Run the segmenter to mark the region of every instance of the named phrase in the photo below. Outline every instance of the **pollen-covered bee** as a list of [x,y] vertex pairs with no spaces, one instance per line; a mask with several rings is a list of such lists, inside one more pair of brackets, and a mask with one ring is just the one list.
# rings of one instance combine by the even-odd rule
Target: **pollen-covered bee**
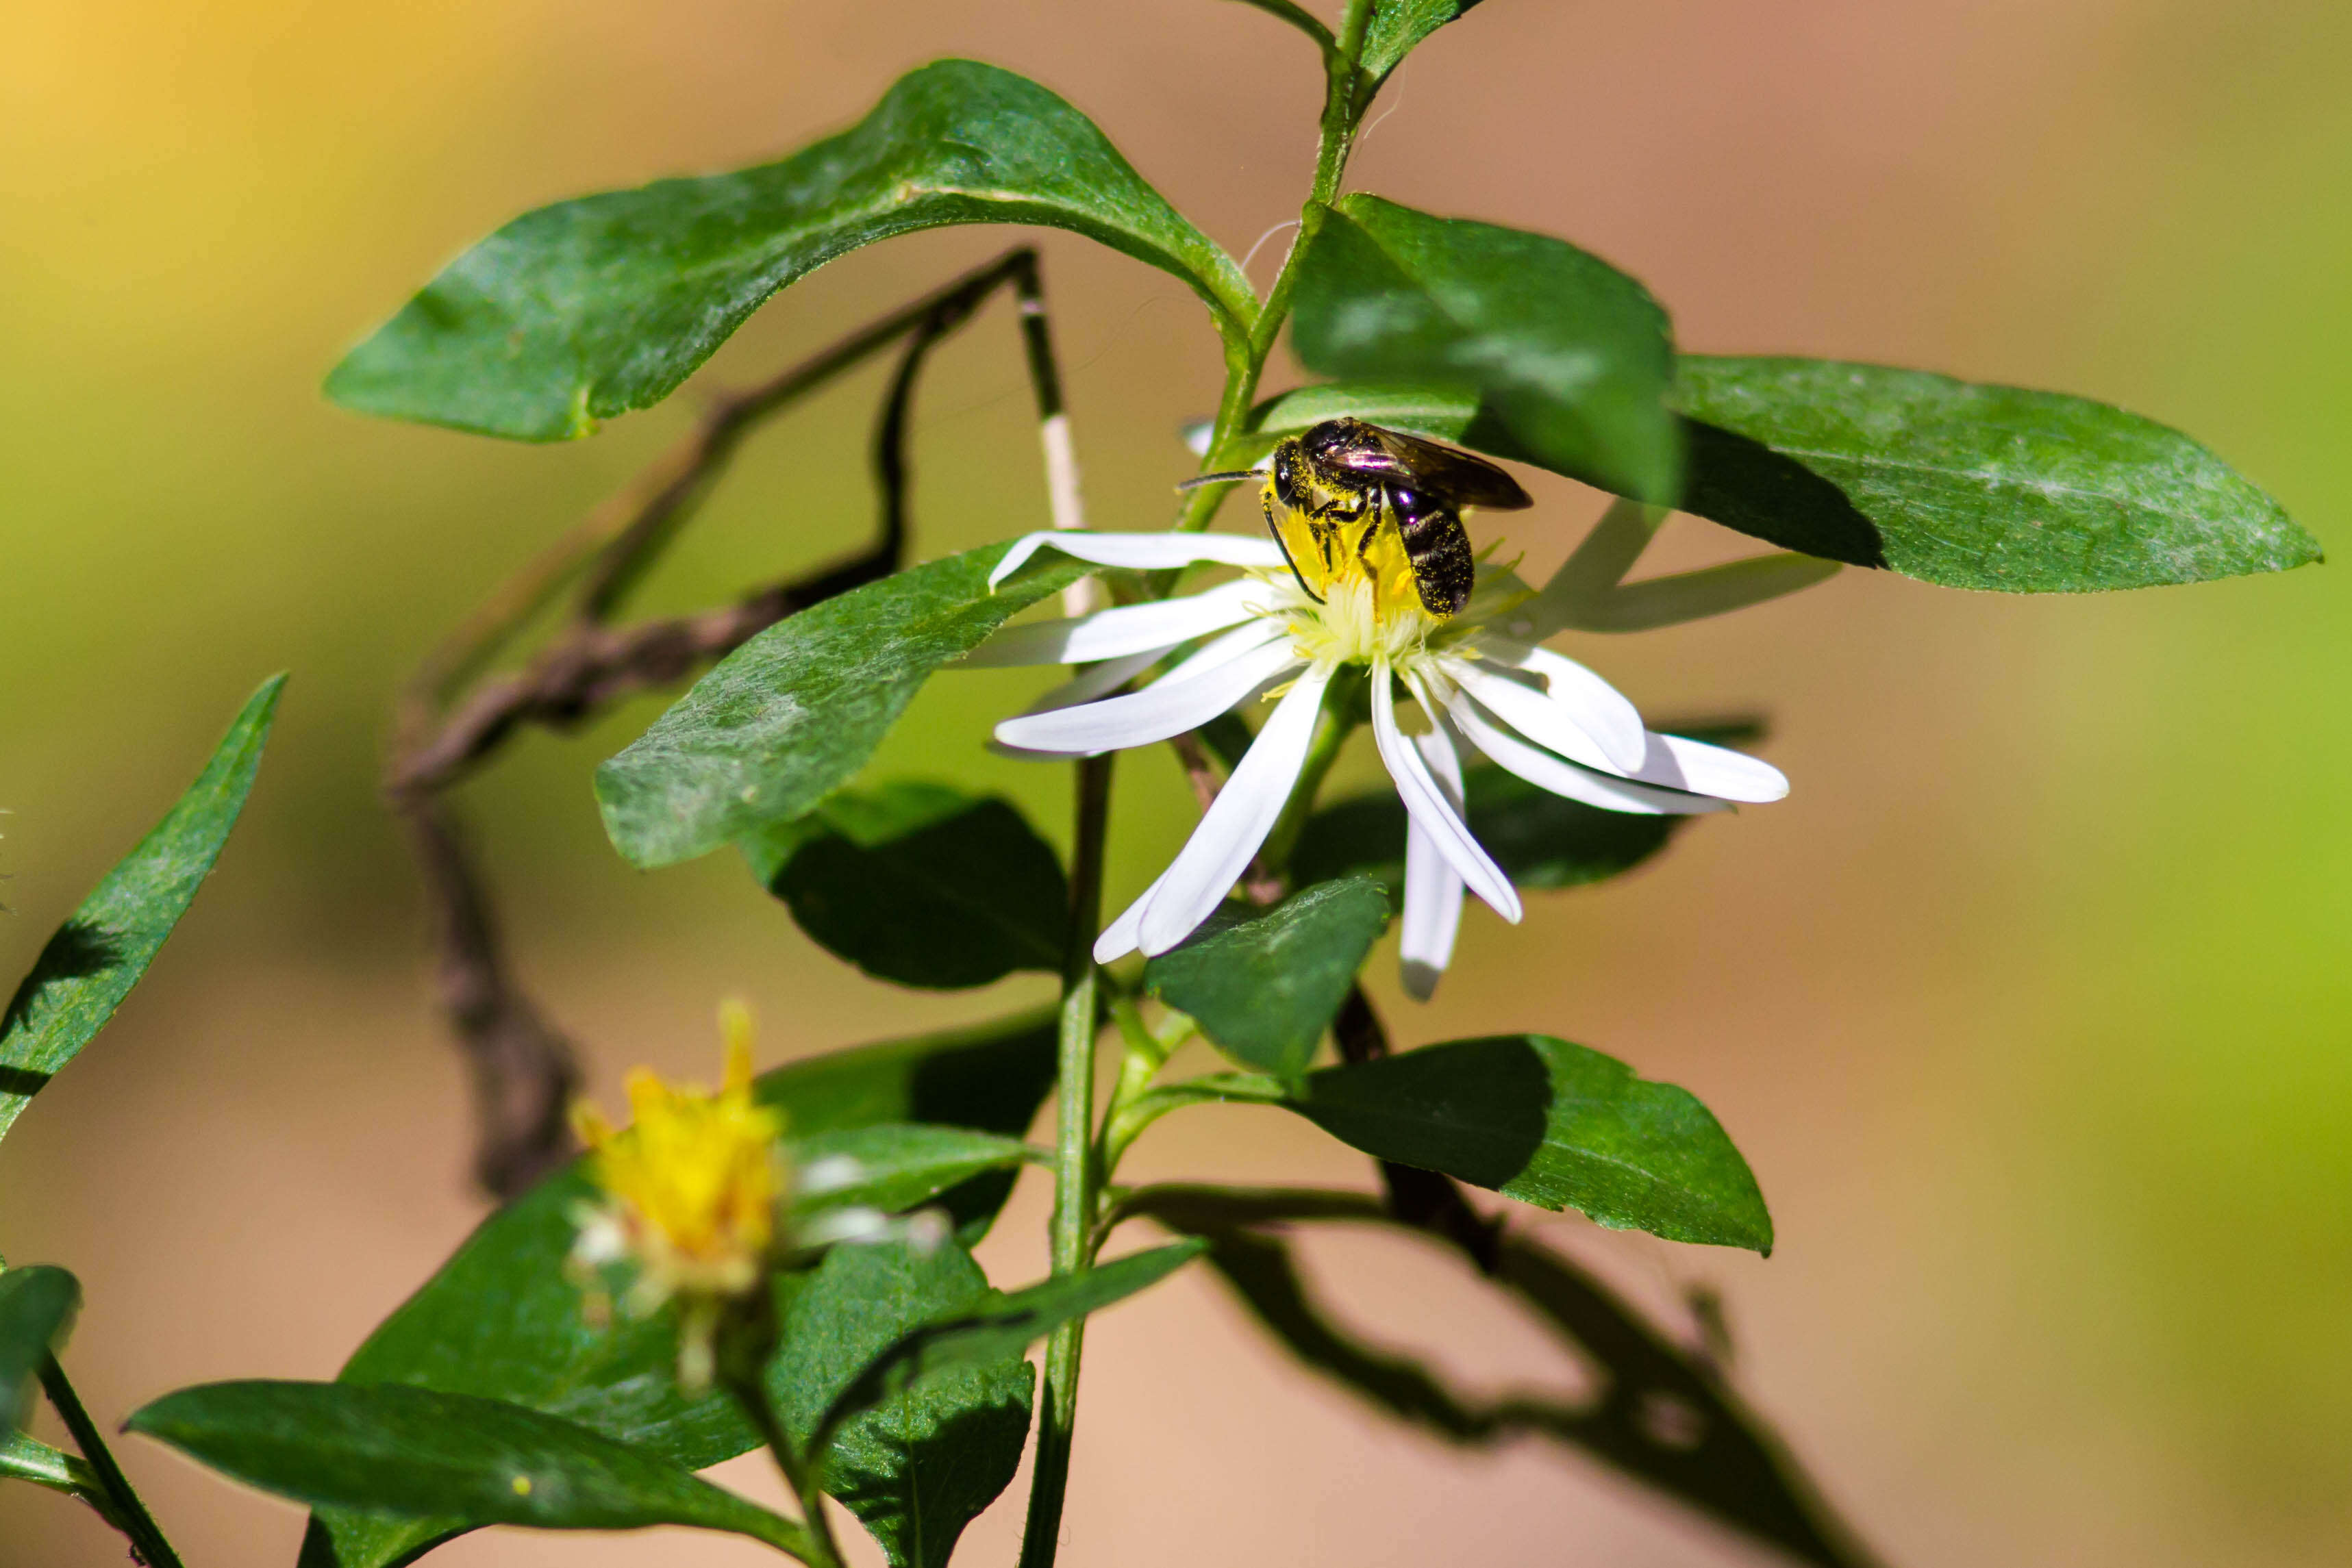
[[[1470,454],[1345,416],[1324,422],[1276,445],[1260,495],[1265,520],[1303,590],[1320,603],[1334,581],[1360,570],[1382,609],[1413,599],[1425,613],[1441,621],[1459,612],[1472,592],[1475,561],[1460,514],[1461,508],[1525,509],[1532,500],[1507,472]],[[1228,473],[1203,476],[1193,484],[1253,476]]]

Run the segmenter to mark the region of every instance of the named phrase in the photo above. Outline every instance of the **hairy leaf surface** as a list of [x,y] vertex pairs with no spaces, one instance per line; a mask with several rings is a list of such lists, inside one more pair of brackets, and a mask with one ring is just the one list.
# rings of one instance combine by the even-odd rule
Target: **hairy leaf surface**
[[[1968,383],[1927,372],[1822,361],[1683,355],[1675,397],[1684,413],[1688,478],[1681,509],[1802,553],[1893,571],[1940,585],[2000,591],[2083,591],[2182,583],[2305,565],[2322,559],[2319,545],[2271,498],[2189,437],[2133,413],[2066,394]],[[1530,449],[1475,392],[1428,385],[1344,382],[1301,388],[1261,403],[1241,456],[1253,459],[1279,438],[1340,413],[1589,479]]]
[[1151,994],[1193,1017],[1207,1036],[1236,1061],[1286,1081],[1304,1073],[1371,946],[1387,925],[1391,901],[1380,886],[1367,878],[1353,877],[1310,885],[1270,910],[1253,915],[1229,907],[1217,913],[1186,943],[1149,961],[1144,983]]
[[1343,197],[1314,221],[1296,297],[1295,346],[1308,368],[1327,375],[1440,387],[1475,397],[1538,462],[1606,487],[1667,505],[1680,494],[1680,434],[1664,400],[1674,379],[1674,354],[1666,315],[1640,283],[1564,241],[1469,220],[1442,218],[1360,193]]
[[133,1413],[127,1425],[249,1485],[318,1506],[403,1516],[568,1530],[625,1530],[674,1523],[743,1534],[805,1557],[809,1544],[800,1526],[701,1479],[673,1460],[541,1412],[498,1401],[401,1386],[355,1386],[341,1383],[247,1381],[200,1385],[170,1394]]
[[1093,570],[1065,559],[1024,570],[992,593],[987,576],[1008,547],[993,544],[911,569],[788,617],[752,638],[706,674],[637,740],[598,768],[596,791],[608,836],[625,859],[643,868],[676,863],[806,813],[856,773],[936,668],[968,653],[1013,615]]
[[1366,32],[1359,65],[1377,81],[1384,79],[1412,49],[1438,28],[1460,18],[1482,0],[1385,0],[1375,8]]
[[1816,360],[1691,356],[1682,361],[1676,399],[1691,423],[1692,467],[1685,509],[1790,549],[1956,587],[2010,591],[2085,591],[2191,582],[2317,561],[2320,547],[2278,504],[2189,437],[2134,413],[2065,394],[1965,382],[1923,371]]
[[1040,225],[1075,231],[1181,277],[1224,322],[1246,325],[1256,305],[1241,269],[1139,176],[1088,119],[1045,88],[997,67],[950,58],[902,77],[861,123],[779,162],[561,202],[519,217],[461,256],[328,377],[328,395],[357,411],[536,442],[586,436],[603,420],[660,402],[769,298],[816,267],[860,246],[911,231],[973,222]]
[[1637,1078],[1625,1064],[1597,1051],[1547,1036],[1528,1034],[1458,1041],[1313,1071],[1290,1106],[1349,1144],[1376,1157],[1433,1171],[1547,1208],[1575,1207],[1606,1228],[1643,1229],[1672,1240],[1741,1247],[1769,1254],[1773,1239],[1769,1214],[1750,1170],[1712,1113],[1685,1090]]
[[965,1314],[934,1321],[901,1337],[866,1364],[834,1399],[815,1431],[837,1431],[857,1416],[905,1390],[923,1388],[933,1379],[1002,1361],[1065,1323],[1105,1309],[1159,1282],[1203,1250],[1200,1242],[1189,1240],[1134,1254],[995,1297]]
[[[944,1568],[965,1526],[994,1500],[1016,1473],[1028,1435],[1035,1372],[1018,1347],[899,1390],[842,1425],[822,1459],[823,1485],[865,1522],[895,1568]],[[993,1295],[981,1269],[962,1249],[949,1245],[926,1255],[902,1244],[835,1249],[792,1303],[784,1327],[783,1347],[770,1375],[785,1420],[796,1440],[805,1444],[861,1368],[912,1330],[981,1309]]]

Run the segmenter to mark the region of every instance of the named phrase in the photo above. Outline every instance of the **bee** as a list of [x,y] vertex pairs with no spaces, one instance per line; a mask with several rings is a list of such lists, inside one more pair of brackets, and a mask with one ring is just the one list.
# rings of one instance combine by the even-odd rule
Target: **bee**
[[[1522,509],[1532,500],[1505,470],[1465,452],[1344,416],[1321,423],[1276,444],[1260,494],[1265,518],[1304,592],[1322,603],[1334,581],[1360,571],[1382,607],[1413,598],[1433,619],[1446,620],[1464,608],[1475,581],[1475,558],[1460,515],[1462,508]],[[1202,476],[1190,486],[1253,477],[1247,472]]]

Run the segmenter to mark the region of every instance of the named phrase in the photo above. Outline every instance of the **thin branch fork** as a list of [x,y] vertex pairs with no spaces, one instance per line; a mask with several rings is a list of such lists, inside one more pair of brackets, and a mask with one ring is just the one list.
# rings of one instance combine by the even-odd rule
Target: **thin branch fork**
[[[699,423],[633,482],[505,585],[428,655],[403,692],[387,789],[395,795],[452,784],[523,724],[572,727],[628,695],[673,683],[796,611],[891,574],[900,563],[906,544],[908,468],[904,448],[915,381],[932,346],[966,323],[992,292],[1010,284],[1021,299],[1034,378],[1045,332],[1035,252],[1018,248],[760,385],[715,399]],[[871,460],[881,497],[877,537],[856,555],[809,576],[764,587],[731,607],[622,627],[610,625],[614,613],[704,501],[744,440],[761,423],[902,337],[908,340],[877,429]],[[573,577],[584,574],[571,624],[521,671],[486,678],[454,701],[451,690],[479,669]],[[1045,345],[1038,390],[1042,419],[1061,417],[1059,383]]]
[[[495,1197],[511,1197],[573,1152],[564,1113],[580,1082],[575,1051],[514,979],[492,904],[445,792],[490,760],[521,729],[574,727],[630,695],[682,681],[789,615],[893,573],[902,565],[908,538],[907,445],[914,391],[931,349],[965,324],[1000,287],[1014,292],[1040,419],[1055,524],[1077,527],[1077,486],[1034,250],[1017,247],[761,384],[714,399],[696,426],[624,488],[501,587],[428,654],[399,695],[383,790],[408,829],[431,906],[440,1004],[471,1066],[478,1124],[475,1176]],[[803,576],[768,584],[729,607],[616,625],[617,610],[709,496],[746,437],[765,420],[893,343],[905,344],[876,426],[871,459],[880,497],[876,537],[857,553]],[[500,651],[576,581],[573,609],[551,643],[517,670],[484,674]]]

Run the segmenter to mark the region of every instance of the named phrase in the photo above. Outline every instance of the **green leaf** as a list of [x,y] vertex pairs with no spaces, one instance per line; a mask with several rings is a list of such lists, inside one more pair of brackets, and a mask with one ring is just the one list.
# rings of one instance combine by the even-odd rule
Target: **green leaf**
[[0,1019],[0,1136],[4,1136],[30,1099],[100,1030],[148,967],[212,869],[245,803],[258,767],[285,675],[266,681],[243,708],[200,776],[161,822],[103,880],[47,944]]
[[1050,1005],[975,1026],[804,1058],[760,1076],[760,1098],[784,1110],[794,1137],[901,1123],[933,1124],[1014,1136],[1026,1132],[1055,1078],[1057,1010]]
[[1068,913],[1067,885],[1057,854],[1011,803],[938,784],[896,781],[869,791],[839,791],[806,816],[747,837],[740,844],[757,878],[788,905],[803,929],[831,952],[879,978],[930,988],[983,986],[1018,970],[1059,972]]
[[981,1310],[935,1322],[910,1332],[875,1356],[844,1386],[815,1429],[820,1435],[838,1430],[861,1412],[958,1370],[998,1363],[1062,1324],[1098,1312],[1151,1286],[1202,1252],[1203,1243],[1188,1240],[1131,1255],[1003,1295]]
[[1383,0],[1375,8],[1367,28],[1360,59],[1360,68],[1377,82],[1384,79],[1411,51],[1438,28],[1454,21],[1479,4],[1481,0]]
[[1289,1082],[1305,1071],[1371,946],[1387,925],[1390,898],[1375,882],[1354,877],[1318,883],[1262,914],[1221,910],[1182,945],[1149,961],[1143,977],[1149,992],[1194,1018],[1205,1034],[1234,1060]]
[[[1517,887],[1524,889],[1560,889],[1597,882],[1628,872],[1661,851],[1674,833],[1693,818],[1616,812],[1563,799],[1486,762],[1472,762],[1464,770],[1466,817],[1472,832]],[[1318,809],[1305,824],[1292,859],[1293,873],[1302,880],[1316,881],[1354,873],[1376,876],[1400,899],[1408,817],[1394,789],[1383,789],[1339,800]]]
[[[1949,586],[2004,591],[2080,591],[2186,582],[2310,564],[2321,559],[2320,546],[2269,497],[2191,439],[2137,415],[2064,394],[1966,383],[1927,372],[1821,361],[1683,356],[1675,397],[1686,415],[1687,486],[1680,508],[1791,549]],[[1260,403],[1235,460],[1255,460],[1281,438],[1339,414],[1590,479],[1531,450],[1473,390],[1396,383],[1339,382],[1302,388]]]
[[170,1394],[131,1414],[127,1428],[156,1438],[245,1483],[317,1506],[418,1517],[564,1530],[625,1530],[676,1523],[749,1536],[806,1559],[811,1548],[800,1526],[700,1479],[671,1460],[551,1416],[506,1403],[408,1387],[246,1380],[202,1385]]
[[1775,1433],[1727,1386],[1722,1369],[1686,1344],[1686,1333],[1654,1324],[1600,1280],[1514,1227],[1498,1232],[1496,1284],[1517,1294],[1601,1374],[1597,1393],[1575,1403],[1516,1394],[1491,1403],[1452,1388],[1419,1360],[1360,1343],[1346,1333],[1308,1291],[1280,1233],[1303,1221],[1366,1223],[1419,1231],[1366,1195],[1307,1189],[1241,1189],[1171,1186],[1141,1188],[1123,1208],[1213,1241],[1209,1260],[1273,1335],[1309,1366],[1391,1416],[1460,1445],[1484,1448],[1537,1435],[1570,1446],[1695,1509],[1820,1568],[1873,1568],[1874,1560],[1824,1501]]
[[[1276,442],[1331,418],[1349,414],[1385,427],[1492,452],[1494,447],[1473,440],[1467,432],[1483,422],[1486,440],[1510,444],[1511,436],[1497,416],[1483,407],[1477,392],[1470,387],[1366,381],[1344,381],[1307,385],[1260,401],[1246,418],[1248,450],[1253,458],[1270,451]],[[1515,451],[1499,455],[1540,465],[1540,460]]]
[[1065,559],[1025,570],[991,593],[987,579],[1008,546],[992,545],[929,563],[818,604],[760,632],[706,674],[635,742],[599,767],[596,791],[609,839],[630,862],[647,869],[690,859],[772,825],[804,815],[857,772],[933,671],[969,652],[1013,616],[1094,569]]
[[[617,1440],[643,1446],[694,1470],[751,1448],[757,1439],[727,1398],[714,1395],[689,1402],[675,1388],[676,1326],[665,1316],[618,1319],[604,1332],[591,1327],[562,1270],[575,1237],[572,1209],[594,1192],[577,1165],[548,1178],[486,1219],[437,1272],[371,1333],[340,1374],[346,1385],[402,1384],[501,1400],[566,1417]],[[1055,1073],[1056,1011],[1046,1008],[971,1030],[887,1042],[801,1061],[761,1075],[759,1098],[783,1110],[803,1152],[825,1152],[825,1140],[896,1124],[932,1124],[1016,1136],[1032,1122]],[[314,1520],[303,1563],[315,1568],[386,1568],[469,1526],[461,1521],[398,1521],[325,1510]],[[966,1242],[976,1242],[1012,1187],[1012,1172],[977,1176],[945,1195]]]
[[1359,193],[1316,216],[1296,296],[1295,345],[1302,361],[1320,374],[1439,386],[1475,395],[1524,450],[1544,465],[1620,492],[1671,505],[1680,492],[1680,435],[1664,399],[1674,379],[1674,356],[1666,315],[1638,282],[1564,241],[1467,220],[1443,219]]
[[1458,1041],[1314,1071],[1290,1106],[1345,1142],[1375,1157],[1431,1170],[1552,1210],[1573,1207],[1606,1228],[1642,1229],[1672,1240],[1743,1247],[1769,1255],[1773,1239],[1769,1213],[1748,1167],[1712,1114],[1685,1090],[1637,1078],[1626,1065],[1600,1052],[1549,1037],[1529,1034]]
[[[900,1392],[849,1420],[835,1436],[821,1462],[824,1489],[855,1512],[876,1537],[894,1568],[943,1568],[964,1528],[1013,1480],[1026,1444],[1035,1374],[1017,1345],[1003,1355],[956,1369]],[[769,1375],[785,1421],[796,1438],[805,1444],[858,1370],[909,1332],[932,1321],[968,1314],[992,1296],[982,1270],[962,1249],[950,1245],[925,1254],[903,1244],[835,1248],[794,1300],[784,1322],[782,1348]]]
[[1267,455],[1280,439],[1303,433],[1313,425],[1341,415],[1351,415],[1371,423],[1544,468],[1588,483],[1601,484],[1588,465],[1558,454],[1536,449],[1516,434],[1493,405],[1475,388],[1419,383],[1352,380],[1307,385],[1260,402],[1250,413],[1247,432],[1236,437],[1230,449],[1239,461],[1253,462]]
[[1042,87],[996,67],[949,58],[902,77],[861,123],[779,162],[562,202],[522,215],[464,254],[330,374],[327,394],[356,411],[537,442],[585,436],[602,420],[656,403],[676,388],[768,298],[828,261],[871,243],[917,230],[975,222],[1036,225],[1073,230],[1177,276],[1202,297],[1228,336],[1246,330],[1257,306],[1241,268],[1144,182],[1087,117]]
[[804,1170],[826,1161],[845,1162],[855,1174],[815,1193],[794,1193],[793,1211],[802,1217],[853,1206],[895,1212],[915,1207],[982,1173],[1016,1166],[1031,1155],[1028,1146],[1019,1140],[957,1127],[919,1124],[893,1124],[814,1134],[791,1141],[794,1164]]
[[68,1329],[80,1302],[80,1287],[73,1275],[59,1267],[38,1265],[10,1269],[0,1274],[0,1437],[22,1427],[30,1410],[29,1389],[42,1364]]
[[2318,561],[2320,547],[2270,497],[2188,436],[2130,413],[2064,394],[1968,383],[1927,372],[1802,359],[1688,356],[1682,360],[1675,397],[1692,423],[1690,477],[1685,509],[1792,549],[1955,587],[2011,591],[2083,591],[2191,582]]
[[1336,40],[1329,27],[1292,0],[1238,0],[1243,4],[1270,15],[1296,28],[1318,45],[1318,48],[1328,51],[1334,47]]
[[25,1481],[82,1501],[117,1529],[129,1531],[105,1488],[84,1460],[16,1431],[0,1430],[0,1479]]

